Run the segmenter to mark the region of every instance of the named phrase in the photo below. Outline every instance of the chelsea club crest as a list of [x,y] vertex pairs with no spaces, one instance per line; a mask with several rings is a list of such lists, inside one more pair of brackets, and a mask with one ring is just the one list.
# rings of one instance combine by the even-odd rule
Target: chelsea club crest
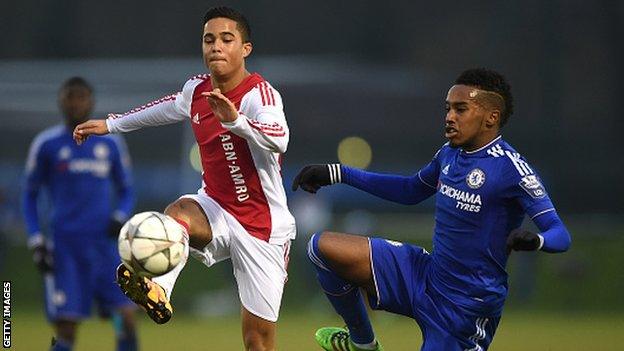
[[466,178],[466,182],[469,187],[473,189],[477,189],[479,188],[484,184],[485,180],[485,174],[481,169],[477,168],[476,168],[469,172],[469,173]]

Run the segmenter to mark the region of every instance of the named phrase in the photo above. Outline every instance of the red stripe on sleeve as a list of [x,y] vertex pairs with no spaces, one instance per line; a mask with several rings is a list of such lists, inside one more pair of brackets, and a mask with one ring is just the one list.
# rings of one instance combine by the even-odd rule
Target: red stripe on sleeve
[[272,88],[269,85],[268,90],[270,95],[271,101],[271,103],[270,104],[275,106],[276,104],[275,99]]
[[127,112],[119,116],[114,117],[119,118],[124,117],[131,114],[139,112],[151,107],[168,101],[175,100],[177,95],[181,93],[177,93],[175,94],[169,95],[162,98],[148,103],[139,107],[134,108]]
[[249,125],[253,128],[257,130],[266,135],[271,136],[282,137],[286,135],[286,133],[282,131],[283,132],[278,132],[269,128],[263,128],[255,125],[248,120]]
[[266,98],[266,105],[271,105],[271,101],[270,96],[268,90],[268,86],[266,82],[264,82],[262,83],[264,91]]
[[284,128],[276,122],[270,124],[258,122],[257,120],[248,120],[249,123],[255,126],[264,130],[268,130],[276,132],[281,131],[283,131]]
[[258,90],[259,89],[262,101],[262,104],[263,106],[266,105],[266,101],[265,96],[263,89],[262,83],[261,82],[258,86]]

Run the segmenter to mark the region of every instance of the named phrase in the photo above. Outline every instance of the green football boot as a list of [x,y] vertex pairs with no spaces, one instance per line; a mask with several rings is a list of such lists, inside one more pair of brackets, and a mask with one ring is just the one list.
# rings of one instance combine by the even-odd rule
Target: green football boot
[[325,327],[318,330],[315,334],[315,338],[318,344],[326,351],[383,351],[383,348],[378,341],[375,350],[366,350],[358,348],[352,343],[349,337],[349,333],[346,328],[332,327]]
[[134,302],[145,310],[150,318],[158,324],[163,324],[169,321],[173,313],[173,309],[167,297],[166,293],[162,287],[147,277],[143,277],[133,273],[121,263],[117,269],[117,283],[125,295]]

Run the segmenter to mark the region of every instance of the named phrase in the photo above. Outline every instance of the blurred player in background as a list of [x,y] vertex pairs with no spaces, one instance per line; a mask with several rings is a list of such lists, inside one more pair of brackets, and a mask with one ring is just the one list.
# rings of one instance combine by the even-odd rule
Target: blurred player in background
[[[503,76],[491,70],[475,69],[463,72],[448,92],[446,100],[445,137],[449,140],[436,154],[431,162],[411,177],[368,172],[337,164],[305,166],[293,181],[293,190],[299,187],[314,194],[320,187],[337,183],[344,183],[390,201],[405,204],[416,204],[436,194],[435,228],[431,255],[421,247],[395,241],[330,232],[316,233],[309,241],[308,254],[317,271],[317,278],[337,313],[343,317],[348,328],[321,328],[316,333],[317,342],[326,350],[383,350],[375,338],[359,288],[364,288],[372,308],[413,317],[420,326],[424,340],[422,350],[484,350],[488,348],[499,322],[507,292],[506,262],[512,250],[565,252],[571,243],[569,233],[560,219],[536,172],[500,135],[500,130],[513,111],[510,87]],[[537,233],[520,228],[525,214],[529,215],[541,232]]]
[[[231,258],[242,307],[243,340],[247,350],[273,350],[275,346],[275,331],[285,282],[290,242],[295,236],[295,221],[288,209],[280,172],[281,155],[286,151],[289,134],[280,94],[259,74],[246,71],[245,60],[252,52],[249,23],[241,14],[227,7],[211,8],[205,15],[202,37],[203,60],[210,73],[196,76],[188,80],[180,92],[119,115],[110,116],[106,121],[94,120],[81,124],[75,129],[74,137],[78,143],[84,142],[88,135],[127,132],[150,126],[155,126],[187,121],[191,124],[200,150],[203,172],[203,184],[197,194],[184,195],[166,208],[165,213],[178,221],[187,231],[192,255],[208,266],[226,259]],[[172,271],[162,276],[151,279],[137,277],[122,265],[118,271],[118,282],[127,295],[144,308],[156,323],[165,323],[171,318],[172,310],[169,300],[176,280],[186,262],[186,258]]]
[[[72,139],[72,132],[75,126],[87,120],[93,109],[94,101],[92,87],[81,77],[73,77],[63,83],[59,91],[59,105],[66,123],[45,130],[36,136],[31,145],[26,165],[26,183],[23,195],[23,208],[28,234],[28,246],[32,251],[35,264],[44,277],[46,310],[48,318],[54,325],[56,338],[51,350],[71,350],[75,340],[76,330],[79,322],[90,315],[92,300],[96,300],[101,314],[105,316],[112,315],[117,339],[117,350],[137,350],[137,345],[134,315],[135,305],[123,295],[115,284],[115,271],[120,259],[117,250],[117,237],[122,224],[130,215],[134,202],[134,196],[131,184],[130,161],[125,144],[120,137],[94,137],[79,148]],[[43,187],[51,206],[48,235],[43,235],[39,220],[38,199]],[[111,207],[116,193],[116,210]]]

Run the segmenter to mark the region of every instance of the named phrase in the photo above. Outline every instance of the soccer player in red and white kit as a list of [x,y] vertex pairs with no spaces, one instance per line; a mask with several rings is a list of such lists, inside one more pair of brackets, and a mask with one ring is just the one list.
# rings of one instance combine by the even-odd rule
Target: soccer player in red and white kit
[[[188,233],[191,254],[208,266],[229,258],[232,262],[242,305],[242,324],[244,344],[247,350],[273,350],[275,346],[275,330],[285,281],[290,241],[295,238],[295,221],[288,209],[280,171],[280,158],[287,148],[289,134],[280,94],[258,74],[247,72],[244,59],[251,54],[250,30],[247,20],[235,10],[224,7],[217,7],[209,10],[204,16],[203,39],[203,59],[210,73],[194,76],[185,83],[181,92],[161,99],[121,115],[111,115],[105,120],[91,120],[77,126],[74,132],[74,139],[80,144],[89,136],[133,131],[144,127],[170,124],[189,119],[199,146],[203,171],[203,184],[197,194],[184,195],[165,208],[165,213],[178,221]],[[167,323],[173,311],[169,301],[177,277],[186,263],[187,253],[181,264],[165,275],[149,279],[137,276],[121,265],[118,271],[118,282],[126,294],[134,301],[145,308],[149,316],[158,323]]]

